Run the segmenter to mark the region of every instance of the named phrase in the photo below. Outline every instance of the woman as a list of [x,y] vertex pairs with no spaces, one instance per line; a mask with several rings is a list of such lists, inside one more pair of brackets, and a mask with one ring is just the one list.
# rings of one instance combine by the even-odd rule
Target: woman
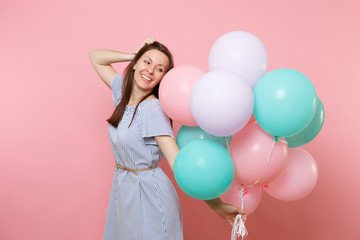
[[[112,91],[115,108],[114,112],[108,120],[109,124],[109,136],[116,162],[104,235],[104,239],[110,240],[117,239],[125,240],[150,239],[183,239],[181,214],[178,197],[171,181],[157,165],[164,155],[172,170],[175,158],[179,150],[174,137],[169,118],[162,111],[158,98],[158,90],[159,84],[166,72],[173,68],[173,60],[171,54],[165,46],[149,38],[145,40],[137,53],[124,53],[108,50],[91,50],[90,55],[91,63],[100,77]],[[223,203],[218,199],[206,201],[208,205],[231,224],[235,216],[241,212],[237,207]],[[126,69],[124,78],[117,73],[111,65],[112,63],[130,61],[130,63]]]

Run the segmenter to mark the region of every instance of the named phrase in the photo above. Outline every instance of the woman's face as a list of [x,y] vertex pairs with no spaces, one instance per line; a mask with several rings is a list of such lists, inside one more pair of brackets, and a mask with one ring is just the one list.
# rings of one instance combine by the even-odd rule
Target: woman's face
[[138,89],[147,93],[152,91],[155,86],[159,83],[165,74],[169,64],[169,60],[167,56],[162,52],[158,50],[153,49],[144,53],[137,62],[134,67],[135,70],[134,75],[134,84]]

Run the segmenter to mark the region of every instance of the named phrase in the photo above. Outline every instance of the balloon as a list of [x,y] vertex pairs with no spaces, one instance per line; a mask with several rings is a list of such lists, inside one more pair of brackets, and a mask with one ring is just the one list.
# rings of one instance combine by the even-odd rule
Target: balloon
[[234,166],[230,155],[227,150],[218,143],[208,140],[195,140],[185,145],[180,151],[176,157],[174,165],[174,172],[175,178],[179,186],[184,192],[192,197],[199,199],[206,200],[217,198],[226,192],[229,188],[234,178]]
[[244,127],[249,120],[253,111],[254,100],[252,91],[249,85],[237,75],[231,72],[217,71],[212,71],[205,74],[197,81],[192,90],[190,104],[192,114],[196,122],[202,129],[211,134],[219,137],[224,136],[229,136],[234,134]]
[[322,128],[323,124],[324,124],[325,114],[323,105],[319,98],[318,98],[317,102],[318,104],[317,106],[315,115],[311,121],[308,126],[307,126],[300,132],[290,137],[286,138],[286,140],[288,143],[288,147],[293,147],[291,148],[303,146],[308,143],[316,137],[319,133]]
[[[258,206],[261,200],[262,194],[262,187],[252,187],[248,188],[244,188],[244,192],[243,197],[244,207],[243,211],[248,215],[252,213]],[[242,204],[241,193],[241,188],[234,182],[226,193],[220,197],[223,202],[231,204],[236,206],[241,209]]]
[[256,120],[253,114],[252,114],[250,119],[247,123],[246,126],[251,124],[255,122],[256,122]]
[[289,157],[287,165],[282,173],[272,182],[263,188],[265,192],[274,198],[279,200],[288,201],[293,201],[298,200],[305,197],[312,191],[316,184],[318,177],[318,170],[317,165],[313,157],[306,150],[299,148],[289,148]]
[[179,131],[177,137],[177,143],[180,149],[188,143],[195,140],[199,140],[203,139],[215,141],[227,149],[229,144],[231,140],[231,137],[217,137],[209,134],[196,125],[196,127],[190,126],[182,126]]
[[[258,124],[254,123],[245,127],[242,130],[235,134],[229,146],[230,152],[234,162],[235,168],[235,177],[237,182],[246,186],[249,186],[254,184],[257,186],[264,185],[274,180],[281,172],[286,165],[288,148],[285,143],[279,141],[275,142],[273,137],[264,132]],[[271,154],[269,162],[268,161]]]
[[236,73],[249,83],[252,89],[254,88],[258,80],[266,73],[268,65],[268,56],[264,45],[256,36],[248,32],[240,31],[235,31],[224,34],[212,46],[209,56],[209,70],[222,70]]
[[254,107],[254,114],[257,121],[262,128],[268,133],[273,136],[281,137],[285,138],[296,134],[303,130],[310,122],[313,118],[315,114],[317,103],[316,91],[310,80],[303,74],[295,70],[289,69],[277,69],[266,74],[257,84],[254,91],[255,104]]
[[165,113],[171,118],[175,121],[179,123],[184,125],[195,126],[197,125],[195,121],[192,116],[190,108],[190,97],[192,89],[195,83],[205,72],[205,71],[200,68],[196,66],[190,65],[183,65],[172,69],[164,76],[160,84],[159,91],[159,97],[160,103]]

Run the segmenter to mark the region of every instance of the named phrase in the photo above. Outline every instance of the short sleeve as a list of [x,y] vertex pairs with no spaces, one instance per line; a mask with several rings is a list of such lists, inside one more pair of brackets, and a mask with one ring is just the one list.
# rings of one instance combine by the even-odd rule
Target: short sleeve
[[113,98],[114,106],[116,107],[119,103],[121,99],[122,95],[122,88],[123,78],[120,74],[116,74],[113,79],[111,83],[112,96]]
[[154,137],[157,136],[165,135],[169,136],[174,137],[173,131],[171,125],[169,117],[165,114],[161,107],[160,103],[158,99],[151,99],[143,103],[140,116],[140,124],[139,128],[141,136],[144,140],[145,144],[152,144],[156,145],[157,144]]

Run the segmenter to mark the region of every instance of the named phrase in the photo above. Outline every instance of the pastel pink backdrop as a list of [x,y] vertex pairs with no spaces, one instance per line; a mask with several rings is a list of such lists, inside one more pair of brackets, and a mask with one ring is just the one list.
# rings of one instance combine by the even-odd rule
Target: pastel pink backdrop
[[[317,138],[304,147],[316,159],[319,169],[319,180],[313,192],[304,199],[293,202],[284,202],[273,199],[264,193],[259,207],[247,218],[248,240],[270,239],[285,240],[360,239],[359,193],[360,169],[359,127],[360,117],[359,111],[360,63],[359,0],[331,1],[327,0],[301,1],[276,0],[272,1],[254,0],[195,1],[191,0],[175,1],[156,0],[152,1],[79,0],[47,1],[42,0],[24,1],[2,0],[0,10],[0,225],[0,240],[42,239],[102,239],[113,172],[114,160],[108,139],[105,119],[113,112],[111,93],[96,75],[87,59],[89,50],[95,48],[117,49],[123,51],[134,51],[145,37],[151,36],[164,43],[172,50],[177,65],[192,64],[207,70],[208,55],[212,45],[222,34],[235,30],[248,31],[258,36],[265,44],[269,57],[269,71],[279,68],[293,68],[307,75],[312,81],[325,107],[326,117],[324,126]],[[230,239],[230,226],[213,212],[201,201],[190,198],[177,188],[181,201],[184,220],[185,239]],[[161,165],[174,181],[173,176],[164,160]],[[119,63],[116,68],[121,72],[125,65]]]

